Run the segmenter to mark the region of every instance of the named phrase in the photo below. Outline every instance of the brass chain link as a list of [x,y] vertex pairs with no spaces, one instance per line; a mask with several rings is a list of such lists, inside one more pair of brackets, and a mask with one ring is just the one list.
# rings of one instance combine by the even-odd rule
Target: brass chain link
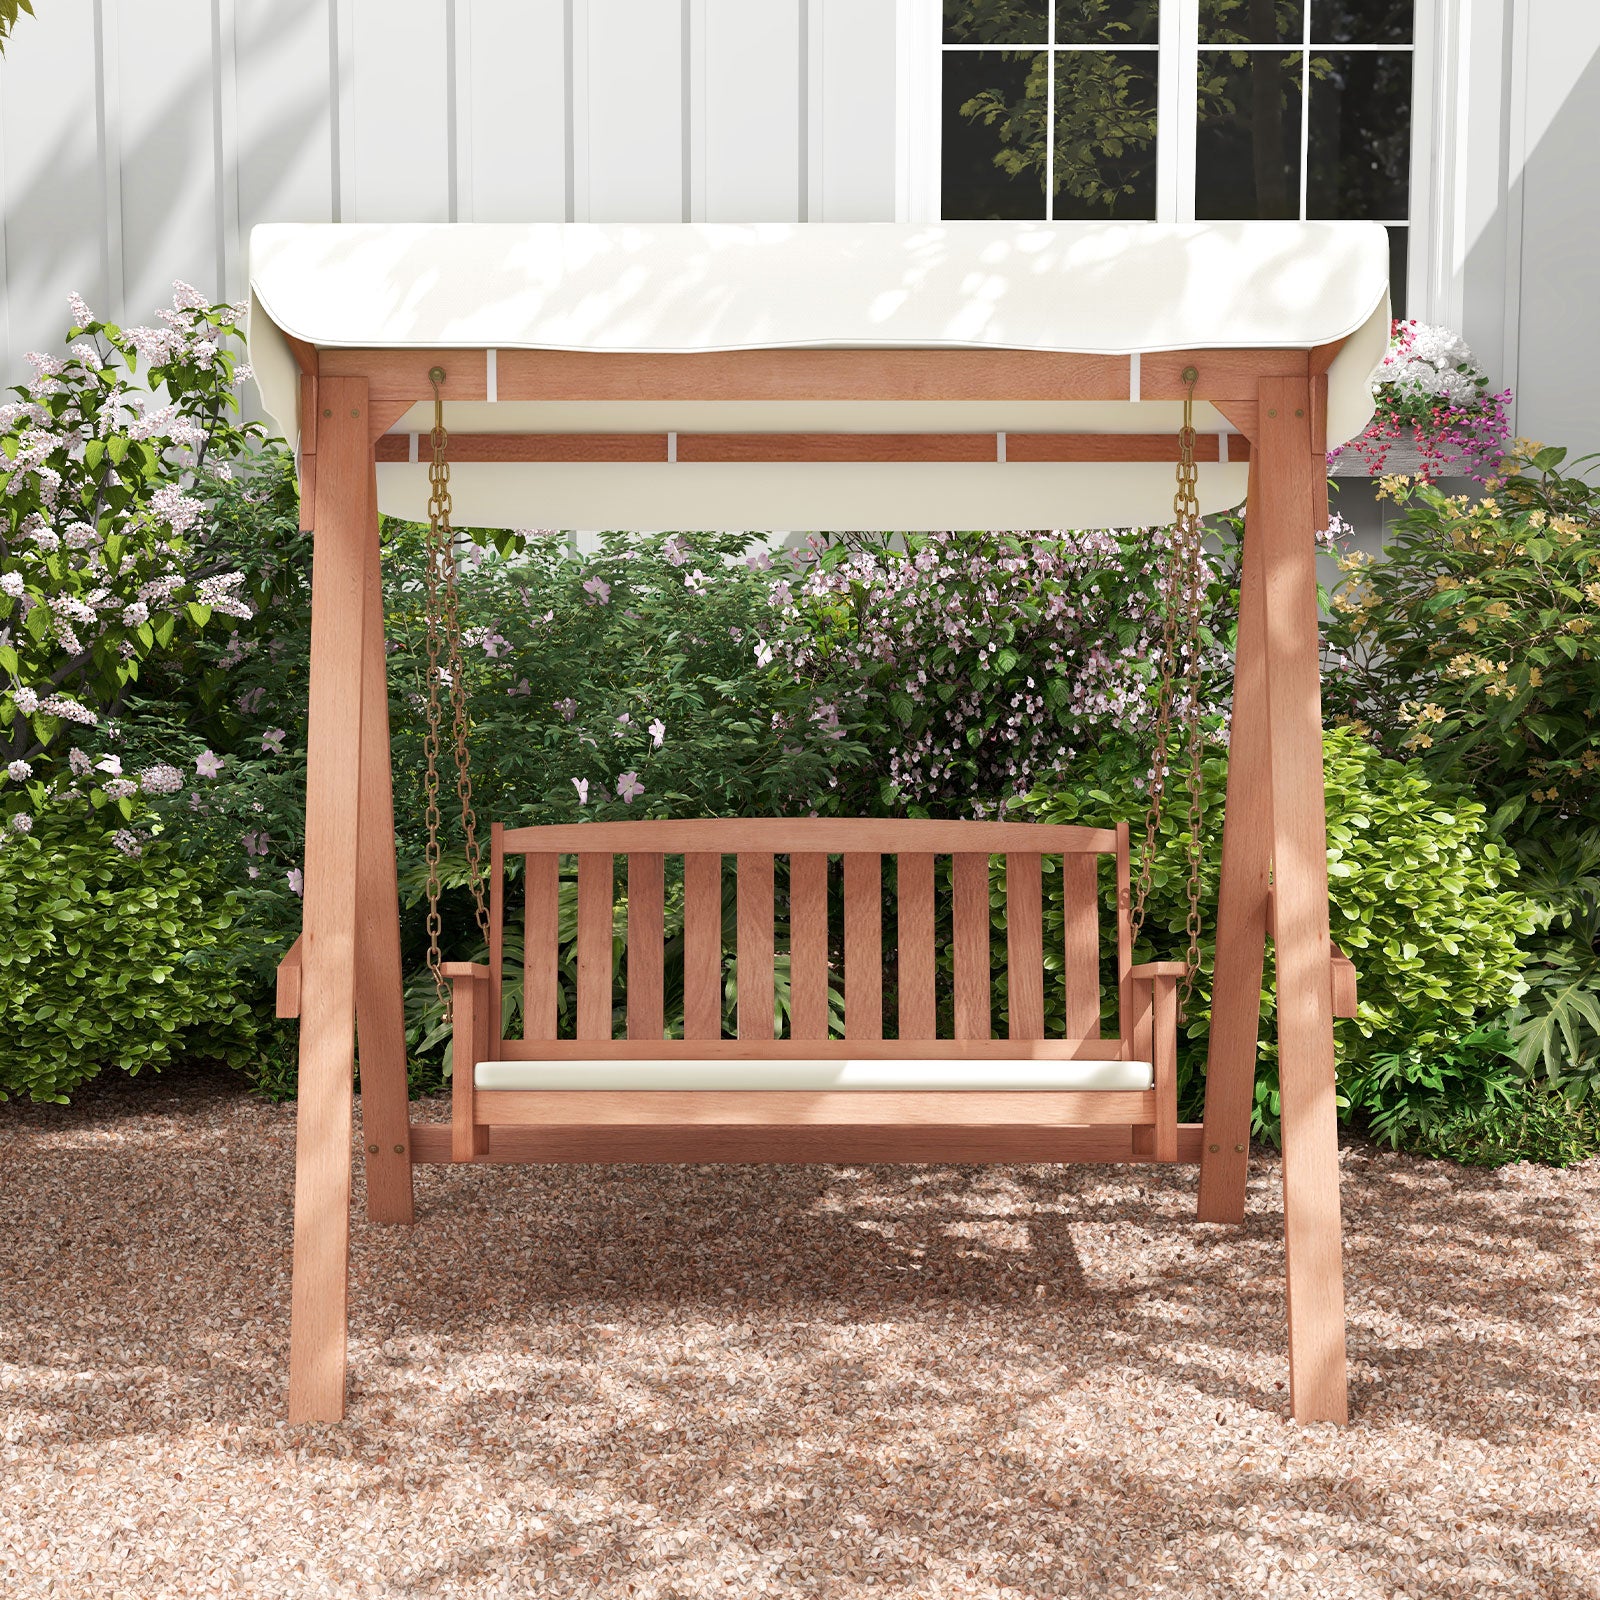
[[1154,735],[1154,758],[1142,856],[1131,909],[1132,937],[1136,941],[1144,923],[1165,799],[1169,738],[1175,710],[1184,739],[1188,814],[1185,845],[1187,877],[1187,972],[1180,991],[1181,1001],[1187,1003],[1199,965],[1203,790],[1201,706],[1202,668],[1199,639],[1204,592],[1202,525],[1198,506],[1192,397],[1199,373],[1191,366],[1182,375],[1187,388],[1180,434],[1172,538],[1161,588],[1163,613],[1159,686]]
[[442,367],[429,370],[435,402],[424,576],[428,691],[424,739],[425,767],[428,966],[442,1000],[447,992],[441,969],[440,864],[439,755],[444,716],[439,694],[441,682],[449,689],[458,796],[460,801],[469,885],[474,899],[476,919],[486,943],[489,933],[483,869],[472,792],[464,669],[462,661],[458,587],[450,517],[452,505],[449,483],[448,436],[444,426],[441,386],[445,376]]

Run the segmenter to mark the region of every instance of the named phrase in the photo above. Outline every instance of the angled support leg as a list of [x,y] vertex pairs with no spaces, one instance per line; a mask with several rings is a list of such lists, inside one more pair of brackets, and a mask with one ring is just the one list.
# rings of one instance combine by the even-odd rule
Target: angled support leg
[[364,379],[334,378],[319,383],[318,474],[315,494],[301,994],[289,1400],[290,1422],[337,1421],[343,1416],[346,1357],[355,1001],[359,763],[350,759],[353,739],[359,740],[364,587],[363,552],[369,525],[368,385]]
[[1314,446],[1312,383],[1300,378],[1272,378],[1260,382],[1260,526],[1264,587],[1271,778],[1274,929],[1277,980],[1291,1406],[1296,1421],[1347,1421],[1348,1411],[1330,957],[1330,945],[1314,533],[1326,463]]
[[1240,1223],[1244,1215],[1251,1116],[1258,1051],[1271,838],[1270,753],[1266,671],[1266,624],[1261,546],[1261,482],[1258,458],[1252,460],[1247,505],[1219,896],[1218,923],[1197,1214],[1200,1221]]
[[368,457],[368,514],[363,539],[363,585],[356,1001],[368,1214],[371,1221],[410,1224],[414,1218],[402,975],[386,661],[375,467]]

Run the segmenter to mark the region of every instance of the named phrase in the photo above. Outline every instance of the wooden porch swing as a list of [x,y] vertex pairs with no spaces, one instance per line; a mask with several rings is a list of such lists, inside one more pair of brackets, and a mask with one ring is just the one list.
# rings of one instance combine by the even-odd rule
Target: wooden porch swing
[[[252,239],[251,356],[268,410],[295,440],[314,547],[304,930],[280,975],[280,1009],[301,1018],[290,1420],[338,1420],[344,1403],[354,1033],[359,1027],[369,1217],[410,1224],[416,1162],[673,1161],[1143,1161],[1199,1163],[1199,1220],[1242,1220],[1265,938],[1276,944],[1292,1415],[1301,1421],[1347,1418],[1332,1019],[1353,1007],[1353,971],[1329,944],[1313,533],[1327,521],[1324,451],[1362,428],[1388,327],[1386,236],[1373,224],[797,226],[258,227]],[[431,585],[448,584],[448,525],[500,526],[528,518],[575,526],[774,527],[1116,526],[1164,522],[1175,462],[1180,559],[1192,562],[1201,515],[1249,494],[1204,1124],[1176,1121],[1177,994],[1190,962],[1131,963],[1136,914],[1127,822],[1108,828],[840,819],[732,819],[493,828],[483,916],[488,966],[439,962],[435,913],[431,962],[454,989],[452,1122],[411,1123],[407,1092],[377,511],[433,518]],[[575,1037],[557,1038],[557,906],[562,856],[578,859]],[[664,1039],[664,885],[682,875],[684,1038]],[[990,858],[1003,856],[1009,1037],[991,1038]],[[1115,874],[1116,1037],[1101,1037],[1099,866]],[[844,1039],[829,1038],[829,877],[842,857]],[[791,1005],[786,1038],[775,1023],[776,863],[787,857]],[[627,1038],[613,1038],[612,948],[617,856],[625,858]],[[737,1027],[722,1035],[723,876],[734,855]],[[521,913],[521,1037],[501,1038],[504,929]],[[892,859],[898,999],[894,1038],[885,1038],[882,917],[885,857]],[[1060,962],[1043,951],[1042,883],[1059,872],[1066,918]],[[948,882],[953,990],[940,1006],[934,913]],[[431,595],[432,650],[458,645],[448,594]],[[1065,1037],[1044,1038],[1046,969],[1060,985]],[[430,806],[443,720],[433,673]],[[515,904],[505,862],[522,857]]]

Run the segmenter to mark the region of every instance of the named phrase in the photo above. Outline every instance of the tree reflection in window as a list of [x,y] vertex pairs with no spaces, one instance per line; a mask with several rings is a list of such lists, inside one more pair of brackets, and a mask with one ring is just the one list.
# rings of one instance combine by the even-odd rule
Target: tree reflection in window
[[[1032,45],[1029,51],[985,49],[947,50],[944,55],[944,216],[949,217],[1031,216],[1060,218],[1149,220],[1155,217],[1159,0],[1057,0],[1053,18],[1038,0],[945,0],[944,42],[956,45]],[[1053,87],[1054,145],[1049,127]]]

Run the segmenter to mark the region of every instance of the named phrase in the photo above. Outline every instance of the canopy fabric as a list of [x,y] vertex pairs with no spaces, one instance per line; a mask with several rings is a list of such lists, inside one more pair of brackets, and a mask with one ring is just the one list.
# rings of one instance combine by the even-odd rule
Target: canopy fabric
[[[1306,349],[1346,339],[1328,372],[1328,446],[1358,434],[1372,415],[1371,378],[1385,351],[1389,321],[1387,233],[1371,223],[1107,224],[954,222],[937,224],[619,224],[261,225],[251,232],[250,357],[266,412],[298,442],[299,373],[285,335],[325,348],[516,350],[663,353],[799,348],[999,349],[1132,356],[1174,349]],[[1115,526],[1168,520],[1173,469],[1160,463],[1006,461],[1004,435],[1035,432],[1175,432],[1178,406],[1139,398],[1111,402],[858,400],[835,402],[606,401],[449,405],[445,422],[453,432],[773,432],[987,432],[998,440],[994,462],[460,462],[451,475],[457,522],[467,526],[798,529]],[[426,466],[402,460],[379,463],[379,508],[416,519],[426,511]],[[1218,510],[1242,499],[1246,472],[1224,445],[1199,469],[1201,509]],[[426,430],[432,409],[417,407],[395,427],[403,435]],[[1201,404],[1196,425],[1210,433],[1232,431],[1216,410]]]

